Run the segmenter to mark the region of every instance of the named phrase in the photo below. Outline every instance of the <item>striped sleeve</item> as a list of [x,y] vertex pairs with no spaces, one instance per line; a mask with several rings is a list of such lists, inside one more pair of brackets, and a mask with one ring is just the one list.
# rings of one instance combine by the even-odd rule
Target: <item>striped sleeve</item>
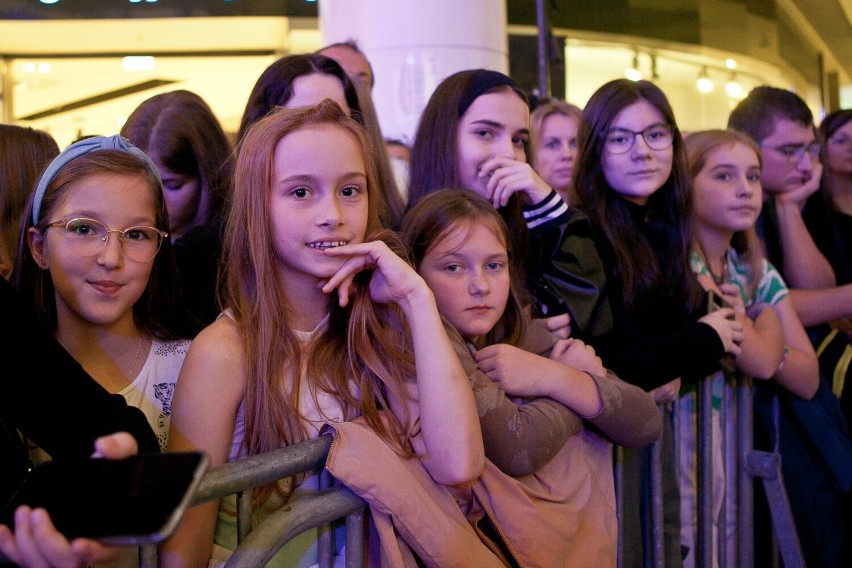
[[528,228],[532,229],[567,214],[568,210],[567,205],[554,189],[550,193],[542,202],[529,206],[523,207],[523,215]]

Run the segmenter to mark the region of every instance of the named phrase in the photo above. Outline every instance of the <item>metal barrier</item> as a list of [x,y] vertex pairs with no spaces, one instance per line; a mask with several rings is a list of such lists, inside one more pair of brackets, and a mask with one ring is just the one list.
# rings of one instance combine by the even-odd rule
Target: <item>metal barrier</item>
[[[332,479],[324,465],[331,443],[329,435],[225,464],[206,473],[192,504],[198,504],[237,494],[238,547],[225,566],[253,568],[262,566],[293,537],[312,528],[320,528],[319,547],[319,568],[332,568],[335,547],[330,522],[345,518],[346,568],[361,568],[364,564],[368,510],[364,501],[344,486],[332,487]],[[753,450],[753,386],[750,378],[741,376],[734,382],[726,382],[721,402],[722,446],[726,478],[725,499],[720,515],[717,546],[719,565],[725,568],[750,568],[754,566],[754,479],[760,479],[768,502],[777,546],[785,568],[804,568],[804,560],[783,481],[777,442],[780,417],[778,399],[774,399],[775,447],[772,452]],[[713,431],[712,378],[701,382],[696,394],[698,413],[696,440],[698,486],[695,567],[700,568],[713,567],[712,461]],[[319,471],[320,491],[273,513],[252,529],[252,488],[308,471]],[[649,513],[643,520],[644,566],[664,567],[663,503],[661,455],[665,441],[661,440],[646,449],[652,466],[648,477]],[[616,446],[614,464],[616,499],[619,520],[624,518],[623,450]],[[157,546],[140,547],[140,568],[157,568]],[[623,567],[623,523],[619,522],[618,567]],[[728,526],[729,517],[736,524],[732,532]],[[726,535],[733,532],[730,551]],[[668,414],[661,404],[660,413],[667,420]]]
[[[804,568],[804,561],[781,471],[780,455],[777,445],[780,415],[777,397],[773,402],[776,446],[772,452],[753,449],[753,386],[751,378],[740,375],[735,381],[726,381],[720,408],[722,435],[721,443],[725,475],[725,496],[718,522],[717,543],[713,538],[713,491],[712,487],[713,437],[713,380],[710,376],[699,384],[696,392],[697,422],[693,436],[697,476],[695,548],[695,567],[700,568],[713,568],[713,546],[717,548],[718,565],[725,568],[752,568],[754,564],[754,480],[761,480],[771,515],[775,541],[785,568]],[[650,457],[649,475],[642,481],[648,486],[643,490],[649,498],[641,545],[645,550],[644,566],[661,567],[665,566],[662,491],[663,471],[660,457],[667,441],[661,439],[646,450]],[[623,452],[615,448],[615,470],[619,519],[623,518]],[[619,521],[619,568],[627,565],[623,556],[624,529]],[[682,434],[677,428],[678,422],[674,413],[675,439],[677,445]],[[667,420],[667,412],[660,405],[661,415]],[[679,474],[679,465],[676,460],[675,469]],[[679,450],[675,444],[675,458]]]
[[[319,547],[319,568],[332,568],[335,548],[330,522],[345,518],[346,538],[346,568],[360,568],[364,565],[365,553],[367,509],[365,501],[343,486],[332,487],[332,476],[323,468],[332,440],[330,436],[321,436],[317,438],[222,465],[206,473],[192,502],[195,505],[222,498],[233,494],[237,495],[237,527],[239,545],[227,562],[226,567],[254,568],[263,566],[292,538],[311,528],[320,528]],[[320,476],[320,491],[275,511],[252,529],[252,489],[270,482],[287,478],[297,474],[316,470]],[[157,568],[157,547],[153,545],[140,548],[140,568]]]

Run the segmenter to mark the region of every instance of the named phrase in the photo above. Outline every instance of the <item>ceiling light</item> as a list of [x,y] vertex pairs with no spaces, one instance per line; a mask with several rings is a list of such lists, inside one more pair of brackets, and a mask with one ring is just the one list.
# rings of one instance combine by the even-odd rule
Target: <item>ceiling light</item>
[[152,56],[127,56],[122,59],[122,65],[125,71],[149,71],[155,69],[155,58]]
[[642,74],[639,68],[639,62],[638,51],[634,53],[632,63],[632,67],[625,69],[625,77],[633,81],[638,81],[642,78]]
[[727,68],[731,70],[735,69],[737,66],[736,60],[728,58],[725,63]]
[[704,67],[698,77],[696,84],[698,90],[703,93],[708,93],[712,92],[715,86],[712,80],[708,77],[707,73],[707,69],[708,68]]
[[732,74],[729,80],[726,84],[725,90],[728,96],[734,99],[738,100],[742,99],[743,91],[742,87],[737,80],[736,74]]

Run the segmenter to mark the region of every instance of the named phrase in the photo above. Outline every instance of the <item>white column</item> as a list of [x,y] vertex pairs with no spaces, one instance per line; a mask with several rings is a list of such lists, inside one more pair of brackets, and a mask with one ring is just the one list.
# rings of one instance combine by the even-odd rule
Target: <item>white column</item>
[[422,110],[436,86],[446,77],[457,71],[473,68],[486,68],[508,73],[507,13],[505,0],[321,0],[318,4],[319,22],[323,46],[349,39],[355,39],[372,65],[375,78],[373,98],[384,137],[403,137],[412,140]]

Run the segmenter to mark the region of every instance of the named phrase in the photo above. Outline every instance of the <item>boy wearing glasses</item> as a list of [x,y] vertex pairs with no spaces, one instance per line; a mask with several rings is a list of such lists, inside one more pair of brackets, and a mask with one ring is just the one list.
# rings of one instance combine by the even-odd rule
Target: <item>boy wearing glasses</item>
[[823,168],[820,159],[820,145],[817,139],[811,111],[802,99],[792,92],[768,86],[754,88],[733,110],[728,121],[728,127],[749,134],[760,145],[762,161],[761,185],[764,192],[764,207],[756,226],[766,246],[769,259],[782,273],[789,286],[797,313],[805,326],[814,326],[835,320],[852,318],[852,284],[838,287],[831,265],[817,246],[804,221],[802,214],[806,200],[819,189]]
[[[760,147],[762,164],[761,183],[764,194],[763,209],[756,226],[766,248],[768,258],[780,271],[790,287],[790,297],[798,315],[817,347],[822,336],[817,326],[852,317],[852,284],[838,286],[832,266],[817,245],[806,223],[805,206],[811,196],[819,190],[823,172],[818,141],[812,113],[804,101],[792,91],[760,85],[738,104],[729,117],[728,127],[749,134]],[[838,566],[848,564],[850,535],[848,504],[852,478],[852,452],[846,426],[837,399],[823,378],[819,390],[813,401],[804,402],[794,396],[778,392],[781,401],[780,442],[784,480],[806,566]],[[759,388],[755,398],[755,448],[774,447],[776,439],[771,397]],[[755,512],[755,565],[763,565],[770,559],[758,557],[768,552],[769,526],[765,502],[758,491]]]

